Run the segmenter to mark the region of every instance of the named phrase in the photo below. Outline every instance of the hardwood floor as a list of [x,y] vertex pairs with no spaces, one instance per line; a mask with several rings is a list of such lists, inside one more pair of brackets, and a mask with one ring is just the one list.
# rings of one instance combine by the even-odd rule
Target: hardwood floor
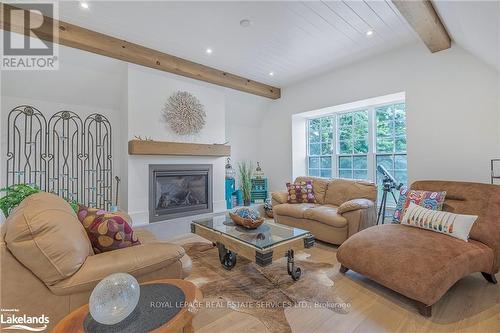
[[[417,332],[500,332],[500,284],[494,285],[487,282],[478,272],[461,280],[433,307],[433,317],[425,318],[418,314],[416,307],[412,301],[350,270],[345,276],[339,274],[332,287],[351,305],[346,314],[336,313],[326,309],[301,307],[289,308],[284,312],[293,332],[299,333],[344,332],[402,332],[406,333]],[[229,309],[201,309],[194,320],[195,331],[204,333],[239,332],[269,332],[265,326],[255,317]],[[305,251],[313,260],[338,264],[335,257],[336,247],[320,243],[314,247]]]

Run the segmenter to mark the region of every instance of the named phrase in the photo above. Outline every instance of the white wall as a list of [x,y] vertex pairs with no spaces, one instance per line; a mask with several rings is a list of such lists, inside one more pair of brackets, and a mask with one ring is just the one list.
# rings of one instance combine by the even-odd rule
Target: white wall
[[[1,78],[1,122],[0,135],[1,139],[0,154],[0,163],[4,166],[6,151],[6,130],[8,113],[16,106],[27,104],[36,107],[48,118],[58,111],[67,110],[73,111],[83,118],[92,113],[101,113],[109,119],[112,126],[113,146],[113,164],[114,174],[122,178],[126,178],[126,170],[120,162],[126,147],[121,139],[121,126],[119,126],[122,116],[120,103],[126,82],[126,64],[120,61],[70,48],[60,47],[60,66],[58,71],[3,71]],[[0,186],[5,185],[5,176],[3,171],[0,175]],[[120,206],[124,196],[120,194]],[[113,193],[115,184],[113,180]]]
[[[122,178],[125,176],[122,163],[118,163],[121,157],[122,151],[122,145],[120,127],[115,125],[119,122],[120,111],[115,109],[110,109],[100,108],[93,106],[60,103],[53,101],[49,101],[33,99],[26,97],[17,97],[3,95],[1,99],[1,122],[3,126],[1,130],[1,142],[0,153],[2,157],[0,160],[3,165],[5,163],[7,134],[6,131],[8,112],[17,106],[22,105],[31,105],[36,107],[39,111],[43,113],[47,120],[54,114],[59,111],[68,110],[74,112],[84,119],[89,115],[93,113],[98,113],[106,116],[112,125],[113,164],[114,174]],[[5,175],[1,173],[0,180],[0,187],[5,186]],[[115,196],[115,183],[113,179],[113,203]]]
[[410,181],[421,179],[465,180],[470,181],[489,182],[489,159],[500,156],[500,129],[499,73],[491,67],[481,62],[455,44],[450,50],[432,54],[423,46],[415,45],[396,50],[334,71],[319,77],[282,89],[282,98],[272,103],[261,128],[261,155],[270,176],[271,190],[280,190],[292,177],[292,148],[291,115],[298,113],[404,91],[406,95],[408,150],[408,171]]
[[[251,161],[255,164],[260,160],[262,169],[266,172],[266,166],[262,161],[261,151],[268,148],[261,146],[261,134],[260,130],[262,123],[266,121],[265,116],[267,111],[273,100],[236,91],[230,89],[226,89],[226,139],[231,146],[231,156],[233,168],[237,170],[238,163],[244,161]],[[236,177],[238,183],[238,175]]]
[[[113,127],[114,145],[114,173],[121,177],[120,190],[120,207],[136,212],[143,219],[137,223],[145,223],[145,213],[136,206],[145,197],[135,194],[129,195],[128,188],[136,183],[148,184],[147,174],[136,169],[136,163],[144,165],[144,157],[128,157],[127,142],[133,135],[148,136],[158,140],[166,140],[188,142],[219,143],[230,141],[235,162],[244,159],[258,161],[259,147],[260,120],[270,100],[195,80],[190,79],[125,63],[121,61],[74,49],[60,46],[60,68],[56,71],[13,71],[1,73],[0,162],[4,173],[6,119],[8,112],[14,107],[20,104],[31,104],[49,115],[64,108],[84,116],[95,111],[109,116]],[[181,138],[171,132],[161,116],[161,110],[169,95],[176,90],[188,90],[200,99],[207,109],[207,124],[199,135]],[[225,158],[199,158],[198,163],[214,164],[214,176],[223,183]],[[215,206],[218,211],[224,206],[224,184],[218,184],[215,189],[214,198],[217,202]],[[191,163],[192,159],[179,157],[170,159],[168,163]],[[162,157],[149,159],[155,163],[161,163],[165,161]],[[5,182],[5,175],[0,173],[0,186]],[[129,167],[129,160],[133,160],[133,165]],[[129,174],[133,176],[129,181]]]
[[[134,65],[128,65],[128,140],[133,139],[134,136],[149,137],[158,141],[193,142],[209,144],[216,143],[225,143],[225,101],[224,88],[162,72]],[[145,224],[149,222],[148,202],[149,184],[149,164],[213,164],[213,207],[215,212],[225,210],[224,191],[224,158],[202,157],[143,156],[128,156],[128,211],[134,221],[134,224]],[[206,116],[206,123],[203,129],[196,135],[186,136],[177,135],[168,125],[162,117],[162,109],[169,96],[178,90],[190,92],[199,99],[200,103],[204,105]]]
[[[498,71],[484,64],[456,45],[452,49],[434,54],[429,53],[422,45],[407,47],[363,61],[310,80],[282,89],[282,99],[274,101],[193,80],[132,65],[132,70],[123,62],[68,48],[61,47],[61,66],[59,71],[1,72],[1,139],[4,143],[6,113],[17,104],[31,103],[43,110],[55,111],[66,108],[84,115],[93,112],[103,112],[112,118],[115,139],[119,140],[115,146],[115,172],[122,177],[121,205],[126,208],[133,202],[127,192],[129,176],[137,174],[128,168],[127,141],[134,135],[151,136],[155,139],[212,143],[229,141],[232,147],[233,165],[242,160],[261,161],[263,169],[270,180],[272,189],[281,189],[292,176],[292,146],[291,115],[298,113],[403,91],[406,95],[408,119],[408,152],[410,180],[429,178],[438,179],[454,179],[489,182],[489,159],[500,156],[500,110],[498,98],[500,90]],[[182,139],[174,137],[161,120],[160,111],[170,92],[183,88],[195,93],[210,111],[206,129],[198,136]],[[224,159],[219,159],[214,166],[218,173],[217,177],[222,177]],[[147,182],[147,178],[131,177],[135,181]],[[220,202],[223,189],[219,188],[216,197]],[[0,151],[2,167],[5,160],[4,151]],[[127,109],[135,112],[129,120]],[[187,162],[182,159],[175,159],[175,163]],[[2,173],[0,185],[5,178]],[[219,110],[214,115],[210,110]],[[143,117],[146,111],[150,117]]]

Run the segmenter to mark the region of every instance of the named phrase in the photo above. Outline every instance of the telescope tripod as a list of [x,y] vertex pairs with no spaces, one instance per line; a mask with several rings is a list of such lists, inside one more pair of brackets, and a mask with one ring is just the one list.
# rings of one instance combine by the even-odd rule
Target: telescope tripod
[[394,187],[395,188],[393,183],[392,183],[388,177],[384,176],[383,181],[383,193],[377,217],[377,226],[379,223],[381,215],[382,217],[382,224],[384,224],[386,215],[386,209],[387,199],[388,193],[392,193],[391,194],[396,204],[397,202],[396,198],[393,192]]

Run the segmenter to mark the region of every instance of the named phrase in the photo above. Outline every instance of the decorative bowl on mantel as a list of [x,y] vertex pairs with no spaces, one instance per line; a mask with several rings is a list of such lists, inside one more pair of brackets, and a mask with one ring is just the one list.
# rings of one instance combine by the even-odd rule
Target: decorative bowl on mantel
[[259,227],[265,220],[264,218],[260,217],[260,214],[256,210],[246,207],[236,209],[234,212],[229,212],[229,216],[230,216],[234,223],[245,228],[250,229],[255,229]]

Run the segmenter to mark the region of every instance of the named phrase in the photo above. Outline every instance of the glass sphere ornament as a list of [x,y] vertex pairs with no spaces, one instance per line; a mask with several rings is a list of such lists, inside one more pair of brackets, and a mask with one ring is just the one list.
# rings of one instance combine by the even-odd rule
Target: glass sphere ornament
[[234,179],[235,175],[235,172],[230,162],[230,157],[228,157],[227,160],[225,167],[225,178],[228,179]]
[[138,303],[140,295],[140,287],[137,281],[132,275],[124,273],[116,273],[108,276],[99,282],[92,292],[89,301],[89,310],[91,315],[94,320],[102,324],[109,325],[113,325],[119,323],[132,313]]

